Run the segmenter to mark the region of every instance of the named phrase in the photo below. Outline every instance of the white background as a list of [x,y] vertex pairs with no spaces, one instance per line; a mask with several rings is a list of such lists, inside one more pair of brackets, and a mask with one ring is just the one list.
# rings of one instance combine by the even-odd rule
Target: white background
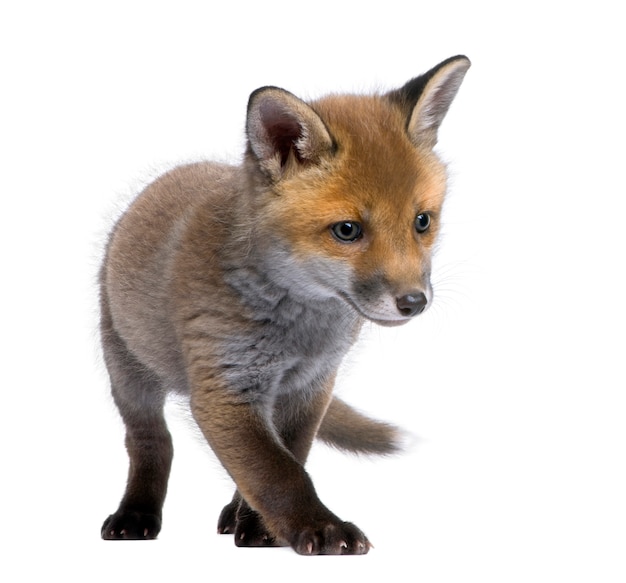
[[[178,2],[5,2],[0,9],[0,127],[2,404],[0,410],[0,578],[4,581],[236,581],[373,579],[415,581],[626,581],[625,282],[624,55],[623,17],[617,2],[380,2]],[[318,445],[309,466],[321,497],[337,514],[360,525],[376,546],[367,557],[301,558],[288,549],[236,549],[231,537],[214,534],[217,516],[233,487],[176,403],[168,409],[176,453],[161,537],[151,543],[105,543],[98,538],[101,522],[118,504],[126,474],[123,429],[110,399],[97,341],[96,273],[106,232],[129,198],[149,180],[176,163],[207,157],[237,161],[243,149],[243,126],[247,97],[256,87],[273,83],[308,99],[328,92],[393,89],[447,57],[465,53],[474,62],[440,133],[440,153],[450,165],[451,184],[435,277],[437,305],[412,325],[392,331],[369,327],[337,383],[343,398],[380,418],[395,421],[418,438],[409,454],[385,460],[353,459]]]

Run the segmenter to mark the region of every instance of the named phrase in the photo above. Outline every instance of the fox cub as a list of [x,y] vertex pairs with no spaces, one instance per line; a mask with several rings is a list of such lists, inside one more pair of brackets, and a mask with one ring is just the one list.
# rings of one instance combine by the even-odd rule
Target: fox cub
[[365,554],[372,546],[361,530],[332,513],[319,499],[304,466],[314,437],[348,451],[385,454],[397,450],[399,433],[393,426],[365,418],[331,394],[339,363],[357,338],[364,319],[387,326],[404,324],[425,310],[431,302],[431,253],[437,234],[446,186],[445,168],[433,151],[439,127],[471,63],[466,57],[457,55],[390,93],[369,96],[333,95],[307,104],[283,89],[265,86],[251,94],[247,114],[247,149],[240,167],[205,162],[177,167],[146,187],[118,222],[111,234],[101,274],[101,336],[114,399],[124,421],[130,466],[125,493],[117,511],[105,520],[101,532],[103,539],[152,539],[158,535],[174,447],[162,413],[168,390],[188,395],[194,419],[237,487],[218,519],[218,533],[232,533],[238,546],[290,545],[300,554]]

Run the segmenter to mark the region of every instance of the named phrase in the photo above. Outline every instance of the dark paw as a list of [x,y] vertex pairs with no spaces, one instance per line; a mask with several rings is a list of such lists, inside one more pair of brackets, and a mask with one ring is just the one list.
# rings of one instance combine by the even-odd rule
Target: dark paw
[[264,524],[259,514],[249,508],[249,506],[236,495],[234,499],[228,504],[223,509],[218,520],[218,533],[223,534],[234,534],[234,539],[236,546],[242,547],[279,546]]
[[243,512],[241,508],[238,513],[234,539],[236,546],[241,547],[250,547],[279,546],[264,524],[259,514],[247,508]]
[[219,517],[217,530],[219,534],[234,534],[237,522],[237,513],[240,503],[239,499],[235,498],[228,504],[222,510]]
[[366,536],[352,523],[340,522],[329,522],[324,525],[306,528],[300,531],[292,542],[292,546],[297,553],[304,555],[355,555],[366,554],[372,546]]
[[118,511],[106,519],[101,530],[101,535],[104,540],[147,540],[156,538],[161,528],[161,518],[155,514],[127,511]]

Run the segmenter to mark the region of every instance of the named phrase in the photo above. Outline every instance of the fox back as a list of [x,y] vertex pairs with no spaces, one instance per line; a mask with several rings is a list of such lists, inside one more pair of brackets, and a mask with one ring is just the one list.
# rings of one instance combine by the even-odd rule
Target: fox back
[[431,254],[439,228],[446,187],[446,170],[434,151],[439,126],[470,64],[466,57],[453,57],[396,91],[375,95],[333,95],[307,104],[282,88],[264,87],[250,95],[247,117],[248,146],[241,166],[200,163],[175,168],[148,187],[122,216],[111,236],[101,275],[102,339],[114,397],[126,424],[131,468],[126,493],[117,513],[108,518],[102,530],[103,538],[152,538],[159,532],[172,444],[161,413],[166,393],[171,390],[189,394],[195,420],[238,487],[234,500],[224,510],[219,522],[220,532],[236,532],[238,544],[290,544],[301,553],[363,553],[370,544],[357,527],[339,520],[319,502],[303,466],[314,436],[348,450],[386,453],[398,447],[395,428],[366,418],[331,396],[335,373],[366,319],[386,326],[402,325],[425,310],[432,301]]

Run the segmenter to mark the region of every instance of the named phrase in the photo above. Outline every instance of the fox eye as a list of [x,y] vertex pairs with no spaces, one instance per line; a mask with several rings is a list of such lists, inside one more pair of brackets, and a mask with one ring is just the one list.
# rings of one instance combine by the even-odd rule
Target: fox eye
[[415,220],[415,228],[418,233],[424,233],[429,227],[431,223],[431,216],[427,213],[420,213]]
[[343,221],[333,224],[331,227],[332,234],[341,242],[354,242],[362,236],[362,228],[359,223],[350,221]]

